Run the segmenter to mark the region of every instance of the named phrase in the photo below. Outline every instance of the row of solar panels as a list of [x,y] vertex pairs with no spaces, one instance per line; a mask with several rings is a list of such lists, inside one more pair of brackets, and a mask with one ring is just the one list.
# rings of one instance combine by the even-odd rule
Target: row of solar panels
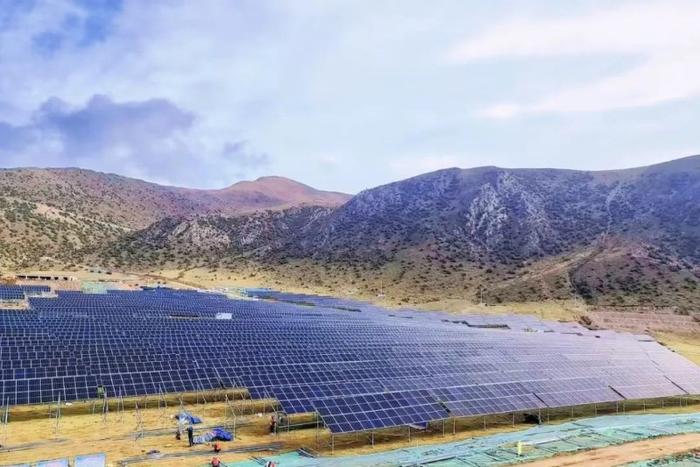
[[42,295],[51,291],[50,286],[36,285],[10,285],[2,284],[0,287],[0,300],[24,300],[26,297]]
[[50,403],[60,401],[86,400],[98,397],[97,390],[98,386],[105,387],[108,397],[127,397],[151,394],[193,392],[220,388],[223,380],[210,369],[208,372],[198,371],[196,375],[178,371],[148,371],[140,373],[116,373],[108,375],[90,375],[14,380],[5,380],[0,382],[1,405],[7,404],[12,405]]
[[[582,326],[576,323],[545,323],[533,316],[525,315],[462,315],[458,317],[442,313],[410,310],[406,309],[398,312],[398,316],[409,319],[432,317],[455,323],[461,323],[471,327],[495,328],[502,327],[510,329],[533,330],[548,332],[570,332],[574,333],[587,331]],[[281,292],[269,289],[247,289],[247,295],[251,297],[288,303],[301,304],[311,304],[315,306],[333,308],[341,310],[364,311],[374,311],[382,309],[368,302],[325,296],[319,296],[307,294]]]
[[[426,417],[425,405],[395,413],[385,407],[375,408],[382,394],[404,393],[401,400],[415,401],[408,393],[427,394],[440,410],[440,417],[464,414],[506,412],[537,403],[552,406],[606,401],[613,393],[619,398],[651,398],[700,393],[700,369],[654,342],[643,342],[628,334],[600,333],[523,317],[467,317],[457,320],[443,313],[395,313],[362,304],[326,301],[312,307],[262,301],[230,300],[223,295],[161,290],[137,292],[114,292],[98,295],[59,293],[57,298],[31,298],[31,312],[0,312],[0,355],[3,398],[11,398],[15,403],[47,402],[61,394],[62,400],[92,396],[91,383],[106,385],[109,394],[135,395],[217,388],[232,385],[248,387],[254,397],[276,397],[288,413],[316,410],[333,431],[366,429],[380,418],[382,424],[405,424],[406,417]],[[371,394],[376,402],[349,417],[342,401]],[[570,387],[572,379],[583,375],[601,382],[584,389]],[[172,311],[183,311],[200,319],[173,318]],[[214,320],[219,312],[231,313],[231,320]],[[71,358],[74,365],[60,364]]]

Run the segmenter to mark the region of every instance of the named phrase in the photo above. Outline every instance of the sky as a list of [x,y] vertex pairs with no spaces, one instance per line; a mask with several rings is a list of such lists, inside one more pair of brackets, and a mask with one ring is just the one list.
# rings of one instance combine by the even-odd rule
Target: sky
[[700,2],[696,0],[487,0],[162,0],[0,0],[0,166],[80,167],[126,175],[160,183],[199,188],[221,188],[243,179],[279,174],[324,189],[355,193],[364,189],[441,168],[492,165],[504,167],[550,167],[595,170],[640,166],[700,153]]

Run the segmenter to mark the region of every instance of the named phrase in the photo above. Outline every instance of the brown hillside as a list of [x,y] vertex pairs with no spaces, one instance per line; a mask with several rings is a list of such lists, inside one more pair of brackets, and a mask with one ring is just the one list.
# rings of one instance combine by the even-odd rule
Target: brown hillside
[[202,190],[165,186],[117,175],[73,168],[57,169],[21,168],[17,169],[0,169],[0,267],[28,267],[43,264],[49,265],[71,263],[78,261],[77,251],[113,241],[128,232],[146,227],[165,218],[190,218],[215,215],[230,216],[262,210],[275,210],[299,206],[336,207],[348,200],[350,195],[320,191],[294,181],[279,177],[267,177],[251,182],[240,182],[227,188],[215,190]]
[[505,169],[494,167],[443,170],[367,190],[336,209],[295,209],[235,217],[211,216],[193,221],[170,218],[127,236],[98,254],[95,260],[124,269],[186,269],[194,267],[240,271],[284,278],[286,283],[332,288],[343,287],[377,294],[382,289],[393,289],[409,302],[412,297],[452,297],[492,303],[535,300],[580,298],[589,303],[619,305],[679,305],[688,310],[700,304],[700,155],[649,167],[617,171],[595,172],[548,169]]

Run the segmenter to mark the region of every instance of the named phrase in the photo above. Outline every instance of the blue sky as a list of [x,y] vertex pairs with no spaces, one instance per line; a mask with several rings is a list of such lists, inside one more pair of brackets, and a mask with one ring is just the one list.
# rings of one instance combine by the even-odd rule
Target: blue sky
[[0,0],[0,166],[78,166],[183,186],[218,188],[242,179],[274,174],[287,176],[320,188],[353,192],[428,171],[451,166],[556,167],[582,169],[610,169],[643,165],[700,153],[700,27],[700,2],[693,0],[628,1],[460,0],[400,0],[214,1]]

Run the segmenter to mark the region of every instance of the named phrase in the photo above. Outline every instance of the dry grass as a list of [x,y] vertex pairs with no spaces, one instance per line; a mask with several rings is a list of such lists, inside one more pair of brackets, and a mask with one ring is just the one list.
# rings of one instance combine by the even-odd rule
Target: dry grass
[[657,333],[653,336],[661,343],[667,346],[700,366],[700,335],[679,335],[667,333]]
[[473,303],[466,299],[449,298],[424,302],[417,298],[414,303],[408,305],[398,300],[391,293],[381,297],[354,289],[339,289],[331,290],[325,287],[309,285],[301,286],[294,280],[284,281],[276,276],[268,276],[258,271],[225,271],[196,268],[184,271],[172,270],[165,270],[154,272],[155,276],[188,286],[196,286],[208,288],[231,287],[231,288],[268,286],[273,285],[286,292],[331,295],[336,297],[370,301],[379,305],[394,308],[405,306],[424,310],[443,311],[458,314],[503,314],[508,313],[533,315],[542,319],[564,321],[576,321],[587,312],[588,308],[583,302],[576,300],[559,300],[528,302],[518,302],[484,306]]
[[446,299],[440,301],[423,304],[419,304],[416,308],[428,310],[445,311],[457,314],[521,314],[535,316],[543,320],[566,321],[577,321],[582,316],[586,314],[586,305],[579,301],[551,301],[516,303],[510,303],[484,306],[467,303],[463,301],[451,299]]
[[[47,407],[16,408],[11,411],[9,428],[3,435],[3,445],[11,449],[39,441],[39,445],[32,448],[0,453],[0,462],[7,463],[46,460],[104,451],[110,464],[122,459],[143,455],[153,449],[165,454],[174,454],[194,451],[202,454],[191,457],[176,457],[159,460],[150,460],[138,465],[149,465],[153,464],[175,466],[200,465],[209,461],[212,456],[212,447],[208,444],[188,448],[186,435],[179,441],[175,439],[176,424],[172,417],[178,410],[176,403],[167,408],[157,408],[152,400],[151,407],[138,411],[129,408],[122,413],[112,410],[104,420],[102,413],[82,413],[62,416],[57,427],[56,418],[49,418]],[[266,444],[277,440],[267,434],[268,418],[259,412],[266,405],[258,403],[254,409],[256,414],[237,416],[238,431],[235,443],[227,443],[226,448]],[[227,406],[223,401],[188,406],[185,408],[203,419],[203,426],[208,427],[232,424],[232,419],[227,416]],[[227,454],[227,459],[242,460],[247,458],[248,454]],[[32,410],[37,418],[18,420],[14,417],[15,411],[24,412],[16,418],[26,418]],[[143,438],[136,435],[141,432],[138,421],[139,411],[143,423]],[[197,429],[195,435],[207,430]]]

